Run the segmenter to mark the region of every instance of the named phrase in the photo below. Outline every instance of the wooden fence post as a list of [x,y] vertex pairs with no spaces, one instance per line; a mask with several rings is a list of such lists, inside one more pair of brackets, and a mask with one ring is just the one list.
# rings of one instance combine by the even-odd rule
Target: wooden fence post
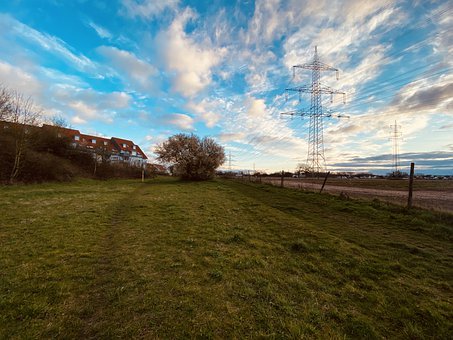
[[327,180],[330,173],[330,170],[326,175],[322,186],[319,193],[322,193],[323,190]]
[[283,189],[284,185],[284,170],[282,170],[281,175],[281,180],[280,187],[282,187]]
[[407,207],[409,210],[412,206],[412,200],[413,188],[414,170],[414,164],[412,161],[410,171],[409,185],[408,202]]

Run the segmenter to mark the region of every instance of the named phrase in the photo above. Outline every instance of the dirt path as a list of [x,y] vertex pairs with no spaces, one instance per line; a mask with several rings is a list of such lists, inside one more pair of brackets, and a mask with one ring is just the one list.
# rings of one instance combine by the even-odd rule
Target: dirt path
[[[339,194],[343,192],[353,198],[370,199],[377,199],[401,205],[407,205],[407,191],[397,190],[387,190],[366,188],[339,186],[326,184],[323,191],[333,194]],[[416,206],[440,211],[453,212],[453,192],[449,191],[431,190],[415,190],[413,193],[413,205]],[[302,182],[298,181],[287,181],[283,183],[285,187],[294,188],[305,190],[319,191],[322,188],[320,184]],[[280,180],[273,179],[267,180],[262,181],[268,183],[275,185],[280,185]]]

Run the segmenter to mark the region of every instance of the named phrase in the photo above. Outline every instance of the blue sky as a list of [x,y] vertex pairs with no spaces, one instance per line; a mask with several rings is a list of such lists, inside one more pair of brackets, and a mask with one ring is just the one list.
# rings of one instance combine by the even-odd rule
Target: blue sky
[[323,72],[321,82],[347,93],[346,105],[341,97],[323,98],[324,107],[348,115],[350,119],[327,119],[324,123],[325,154],[328,170],[391,172],[390,125],[397,121],[403,135],[400,146],[403,171],[414,160],[418,172],[453,174],[453,14],[453,6],[447,1],[368,1],[292,0],[242,1],[116,0],[109,1],[12,0],[0,2],[0,83],[31,96],[44,111],[47,118],[55,115],[65,117],[72,127],[87,133],[133,139],[152,158],[153,146],[175,133],[186,132],[213,137],[232,154],[232,169],[254,169],[267,171],[292,170],[307,158],[308,119],[281,117],[280,112],[309,106],[309,96],[285,98],[284,87],[310,83],[310,72],[298,72],[293,79],[292,65],[310,62],[316,44],[322,61],[339,69],[341,78],[337,81],[333,72]]

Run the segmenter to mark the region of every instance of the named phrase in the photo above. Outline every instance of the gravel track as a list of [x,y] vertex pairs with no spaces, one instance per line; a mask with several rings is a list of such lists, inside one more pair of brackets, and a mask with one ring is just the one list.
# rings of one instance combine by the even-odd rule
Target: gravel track
[[[401,205],[407,205],[408,192],[401,190],[389,190],[342,186],[326,184],[323,191],[329,193],[339,195],[342,191],[352,198],[371,199],[377,199]],[[413,195],[413,205],[424,208],[453,213],[453,190],[449,189],[443,190],[414,190]],[[294,188],[302,190],[318,191],[322,188],[320,184],[312,183],[307,183],[299,180],[285,179],[284,186],[290,188]],[[262,182],[278,186],[281,184],[280,179],[272,178],[262,178]]]

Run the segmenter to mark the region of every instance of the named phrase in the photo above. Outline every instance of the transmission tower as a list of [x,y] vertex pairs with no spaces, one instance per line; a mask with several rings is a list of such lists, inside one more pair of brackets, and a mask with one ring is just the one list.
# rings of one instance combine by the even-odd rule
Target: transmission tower
[[231,163],[235,161],[234,160],[232,157],[231,151],[229,151],[228,158],[227,157],[228,163],[228,171],[231,172],[232,172],[232,168],[237,165]]
[[402,133],[400,132],[401,126],[397,124],[396,119],[394,125],[390,125],[391,130],[390,132],[390,136],[389,140],[393,141],[392,146],[392,152],[393,170],[393,174],[396,175],[399,173],[399,141],[402,136]]
[[296,65],[293,66],[293,80],[295,76],[296,69],[304,69],[312,71],[311,85],[303,85],[285,89],[286,93],[291,92],[298,92],[300,102],[302,93],[311,93],[311,104],[309,108],[290,111],[282,113],[284,115],[298,116],[302,117],[309,116],[309,132],[307,164],[312,173],[319,173],[325,171],[324,142],[323,144],[323,119],[333,117],[340,118],[342,117],[349,118],[349,116],[338,114],[334,114],[330,111],[323,112],[322,99],[322,94],[328,94],[332,103],[334,94],[342,94],[344,104],[345,102],[345,92],[339,91],[321,84],[321,71],[335,71],[337,80],[339,79],[339,70],[321,62],[317,52],[317,46],[315,46],[313,62],[309,63]]

